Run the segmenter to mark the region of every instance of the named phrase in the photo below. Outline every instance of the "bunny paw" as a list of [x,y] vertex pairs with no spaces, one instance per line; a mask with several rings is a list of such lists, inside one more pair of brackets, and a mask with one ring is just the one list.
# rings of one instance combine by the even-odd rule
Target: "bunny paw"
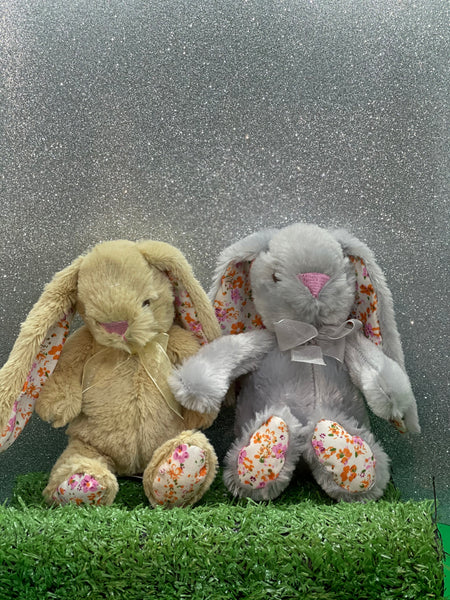
[[195,364],[191,358],[191,362],[187,361],[183,366],[173,371],[168,380],[173,393],[180,404],[190,410],[202,413],[207,413],[218,412],[228,389],[227,381],[221,386],[216,373],[209,373],[208,369],[199,369],[193,368]]
[[169,457],[160,464],[153,482],[153,495],[158,504],[170,507],[175,506],[184,506],[190,503],[198,495],[206,480],[208,471],[206,454],[204,450],[194,445],[180,444]]
[[375,468],[376,462],[371,449],[367,443],[358,436],[352,436],[340,425],[333,421],[322,419],[315,428],[311,442],[318,460],[325,470],[331,473],[335,483],[348,492],[359,492],[371,490],[375,483]]
[[81,473],[76,473],[58,486],[52,496],[52,500],[56,503],[62,505],[73,503],[78,505],[85,504],[97,505],[102,504],[102,500],[106,490],[92,475]]
[[258,429],[251,437],[249,444],[243,447],[240,451],[238,457],[238,477],[242,485],[254,489],[259,489],[264,488],[279,477],[281,471],[285,463],[285,455],[288,447],[289,439],[288,428],[286,423],[281,418],[273,416],[264,423]]
[[362,379],[362,390],[370,407],[377,416],[386,420],[393,422],[400,431],[420,432],[417,414],[416,402],[411,387],[408,377],[398,364],[384,356],[383,364],[378,372],[368,371]]
[[36,402],[35,409],[40,418],[45,421],[51,423],[53,427],[58,428],[64,426],[75,418],[79,413],[81,409],[82,398],[81,393],[63,394],[59,397],[46,393],[50,387],[48,384],[47,389],[42,390],[39,397]]

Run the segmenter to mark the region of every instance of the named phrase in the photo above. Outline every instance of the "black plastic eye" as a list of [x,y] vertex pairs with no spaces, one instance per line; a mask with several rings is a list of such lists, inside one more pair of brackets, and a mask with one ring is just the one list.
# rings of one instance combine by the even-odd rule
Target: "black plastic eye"
[[274,281],[276,283],[280,281],[280,280],[275,274],[274,272],[272,275],[273,282]]
[[141,304],[143,305],[141,306],[146,307],[150,305],[150,300],[148,299],[146,300]]

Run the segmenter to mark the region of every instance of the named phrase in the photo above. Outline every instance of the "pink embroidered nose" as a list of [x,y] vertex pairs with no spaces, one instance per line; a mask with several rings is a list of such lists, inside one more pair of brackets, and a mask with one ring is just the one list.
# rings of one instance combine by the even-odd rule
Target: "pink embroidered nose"
[[118,322],[102,323],[101,322],[102,327],[109,333],[114,333],[119,335],[123,337],[128,328],[128,321],[116,321]]
[[313,296],[317,298],[324,285],[329,281],[330,277],[328,275],[321,273],[312,272],[308,273],[303,273],[297,274],[297,278],[308,288]]

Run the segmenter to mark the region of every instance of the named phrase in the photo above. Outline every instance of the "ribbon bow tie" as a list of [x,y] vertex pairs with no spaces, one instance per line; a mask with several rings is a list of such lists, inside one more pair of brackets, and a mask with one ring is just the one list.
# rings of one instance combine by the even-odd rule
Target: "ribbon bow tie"
[[327,325],[322,327],[318,330],[312,325],[307,323],[288,319],[283,319],[274,324],[275,332],[280,351],[291,350],[291,360],[297,362],[303,362],[321,365],[325,365],[323,358],[324,355],[332,357],[343,363],[345,348],[345,338],[360,329],[362,325],[361,321],[354,319],[350,319],[338,326],[331,326]]

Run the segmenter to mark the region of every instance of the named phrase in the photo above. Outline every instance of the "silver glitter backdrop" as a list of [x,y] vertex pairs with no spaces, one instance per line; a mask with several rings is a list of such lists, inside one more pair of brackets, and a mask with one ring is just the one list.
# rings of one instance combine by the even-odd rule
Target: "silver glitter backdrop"
[[[216,256],[223,247],[257,229],[305,220],[325,226],[345,226],[371,246],[384,270],[393,294],[408,367],[419,408],[424,433],[409,440],[375,419],[376,432],[393,461],[393,475],[405,498],[431,498],[434,476],[442,519],[449,521],[448,293],[445,274],[448,270],[448,109],[448,5],[440,0],[226,0],[127,0],[71,0],[2,0],[0,26],[1,60],[1,216],[0,307],[1,363],[6,360],[23,319],[53,273],[98,241],[117,238],[157,238],[176,245],[186,254],[202,284],[208,289]],[[64,432],[53,430],[35,416],[19,439],[0,459],[0,500],[9,497],[14,476],[23,472],[49,469],[66,443]],[[222,419],[212,435],[221,453],[231,436],[227,419]]]

